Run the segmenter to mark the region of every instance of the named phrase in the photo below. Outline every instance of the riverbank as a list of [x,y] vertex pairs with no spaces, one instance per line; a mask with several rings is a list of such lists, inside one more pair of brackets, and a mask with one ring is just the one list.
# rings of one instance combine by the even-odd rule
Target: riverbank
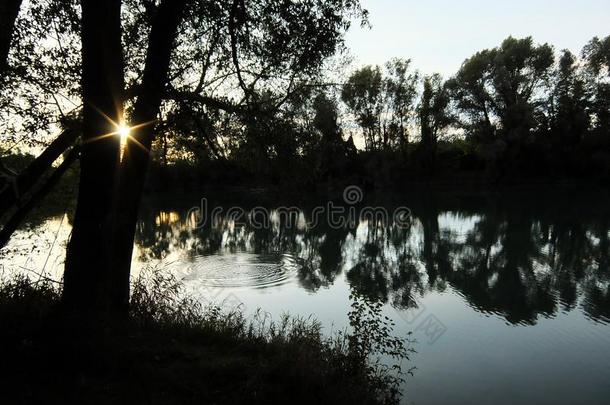
[[132,403],[155,404],[254,404],[292,403],[296,404],[343,403],[376,404],[397,403],[399,378],[374,367],[366,361],[350,336],[340,335],[329,338],[323,336],[319,322],[285,317],[274,324],[263,319],[247,320],[238,312],[224,313],[217,308],[203,310],[193,301],[176,298],[177,286],[166,279],[145,285],[141,282],[134,287],[129,321],[120,334],[100,332],[96,337],[84,333],[83,325],[65,321],[59,314],[59,290],[45,281],[34,283],[22,278],[0,285],[0,324],[4,325],[0,341],[0,356],[5,374],[0,381],[1,403],[75,403],[101,404]]
[[579,185],[585,187],[598,187],[608,188],[610,184],[610,154],[606,153],[608,141],[600,139],[598,147],[588,146],[566,155],[553,152],[547,144],[523,146],[523,150],[490,155],[484,146],[468,145],[461,141],[439,143],[437,156],[430,157],[416,145],[412,145],[406,150],[353,151],[346,154],[338,153],[329,155],[274,157],[247,162],[230,158],[222,159],[178,160],[166,163],[161,160],[153,160],[149,168],[147,186],[149,190],[187,190],[222,187],[274,188],[289,192],[319,192],[354,184],[369,190],[400,190],[410,188],[439,188],[457,190],[499,189],[517,187],[522,185],[543,186]]

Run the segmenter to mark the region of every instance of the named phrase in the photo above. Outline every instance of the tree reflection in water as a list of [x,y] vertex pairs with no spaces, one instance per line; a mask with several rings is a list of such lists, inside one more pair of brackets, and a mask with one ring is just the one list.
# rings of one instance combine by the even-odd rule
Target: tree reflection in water
[[478,311],[500,315],[513,324],[534,324],[539,317],[552,317],[559,311],[570,311],[578,308],[595,321],[608,322],[610,318],[609,231],[609,205],[605,198],[568,195],[476,195],[466,198],[428,193],[424,196],[405,198],[413,214],[412,225],[408,228],[362,220],[348,228],[338,229],[323,226],[307,229],[302,225],[312,212],[304,209],[299,220],[300,226],[272,210],[270,226],[260,230],[225,218],[199,229],[195,227],[195,218],[187,217],[188,210],[156,210],[149,207],[143,209],[136,236],[142,261],[164,259],[177,252],[191,259],[220,253],[249,252],[261,254],[276,253],[290,254],[299,261],[298,280],[302,288],[313,292],[332,284],[343,273],[350,285],[360,293],[402,309],[417,307],[418,298],[429,292],[451,288],[459,293]]

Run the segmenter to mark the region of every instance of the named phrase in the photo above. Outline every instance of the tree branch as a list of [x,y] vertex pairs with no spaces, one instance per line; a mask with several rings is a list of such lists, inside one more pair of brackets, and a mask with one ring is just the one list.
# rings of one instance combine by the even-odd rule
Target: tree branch
[[196,102],[211,108],[219,109],[231,113],[244,113],[243,108],[228,101],[206,96],[193,92],[179,91],[174,89],[170,89],[165,91],[164,98],[167,99],[179,102],[183,102],[187,101]]
[[[246,95],[246,99],[248,99],[250,95],[250,91],[244,82],[240,68],[238,57],[237,44],[237,39],[235,29],[235,21],[239,3],[242,1],[240,0],[233,0],[233,1],[229,18],[229,30],[231,42],[232,59],[236,70],[236,72],[240,86]],[[243,7],[243,1],[242,4]]]

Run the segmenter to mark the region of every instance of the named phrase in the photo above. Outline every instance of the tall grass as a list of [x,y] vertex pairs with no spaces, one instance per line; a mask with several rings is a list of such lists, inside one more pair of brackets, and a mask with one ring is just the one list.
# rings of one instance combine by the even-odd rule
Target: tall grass
[[[349,315],[352,328],[330,336],[323,334],[321,325],[316,319],[287,316],[273,321],[261,311],[249,319],[239,310],[228,311],[216,306],[204,306],[186,294],[179,281],[159,269],[149,269],[133,281],[130,315],[125,336],[117,338],[93,358],[105,365],[101,373],[94,364],[95,373],[81,371],[97,384],[106,387],[104,396],[81,385],[78,396],[94,397],[93,403],[106,403],[107,396],[153,403],[194,403],[198,401],[217,403],[326,403],[391,404],[398,403],[401,395],[400,387],[405,375],[400,364],[412,351],[407,340],[392,337],[392,323],[381,315],[381,305],[352,292],[353,305]],[[45,345],[48,335],[43,332],[59,303],[60,293],[59,287],[43,281],[34,283],[24,277],[0,285],[0,323],[12,327],[13,339],[2,338],[5,351],[12,345],[27,352],[26,341],[39,352],[56,350]],[[25,390],[33,391],[46,398],[54,396],[34,378],[27,382]],[[398,361],[393,367],[388,365],[387,357]],[[29,357],[36,364],[36,358]]]

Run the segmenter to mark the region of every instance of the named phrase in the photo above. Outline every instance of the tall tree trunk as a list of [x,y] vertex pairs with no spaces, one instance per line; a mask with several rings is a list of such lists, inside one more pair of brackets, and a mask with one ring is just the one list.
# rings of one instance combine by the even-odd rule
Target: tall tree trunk
[[118,130],[113,122],[121,122],[124,80],[120,17],[121,0],[82,0],[82,50],[83,140],[79,192],[71,239],[68,246],[64,277],[63,301],[67,308],[82,312],[93,312],[104,315],[111,310],[109,298],[114,287],[110,274],[112,259],[112,240],[114,232],[117,191],[116,179],[120,153],[120,141],[118,136],[110,135]]
[[0,84],[2,83],[4,74],[8,64],[7,61],[11,41],[14,29],[14,25],[22,2],[22,0],[2,0],[0,3]]
[[129,279],[137,215],[150,157],[150,150],[154,137],[154,122],[157,118],[169,68],[170,58],[178,26],[182,18],[186,0],[164,0],[159,6],[151,31],[141,88],[135,105],[131,125],[136,127],[132,132],[124,151],[120,174],[120,201],[117,213],[118,218],[115,236],[113,242],[112,283],[114,287],[112,291],[112,301],[120,311],[127,311],[129,301]]

